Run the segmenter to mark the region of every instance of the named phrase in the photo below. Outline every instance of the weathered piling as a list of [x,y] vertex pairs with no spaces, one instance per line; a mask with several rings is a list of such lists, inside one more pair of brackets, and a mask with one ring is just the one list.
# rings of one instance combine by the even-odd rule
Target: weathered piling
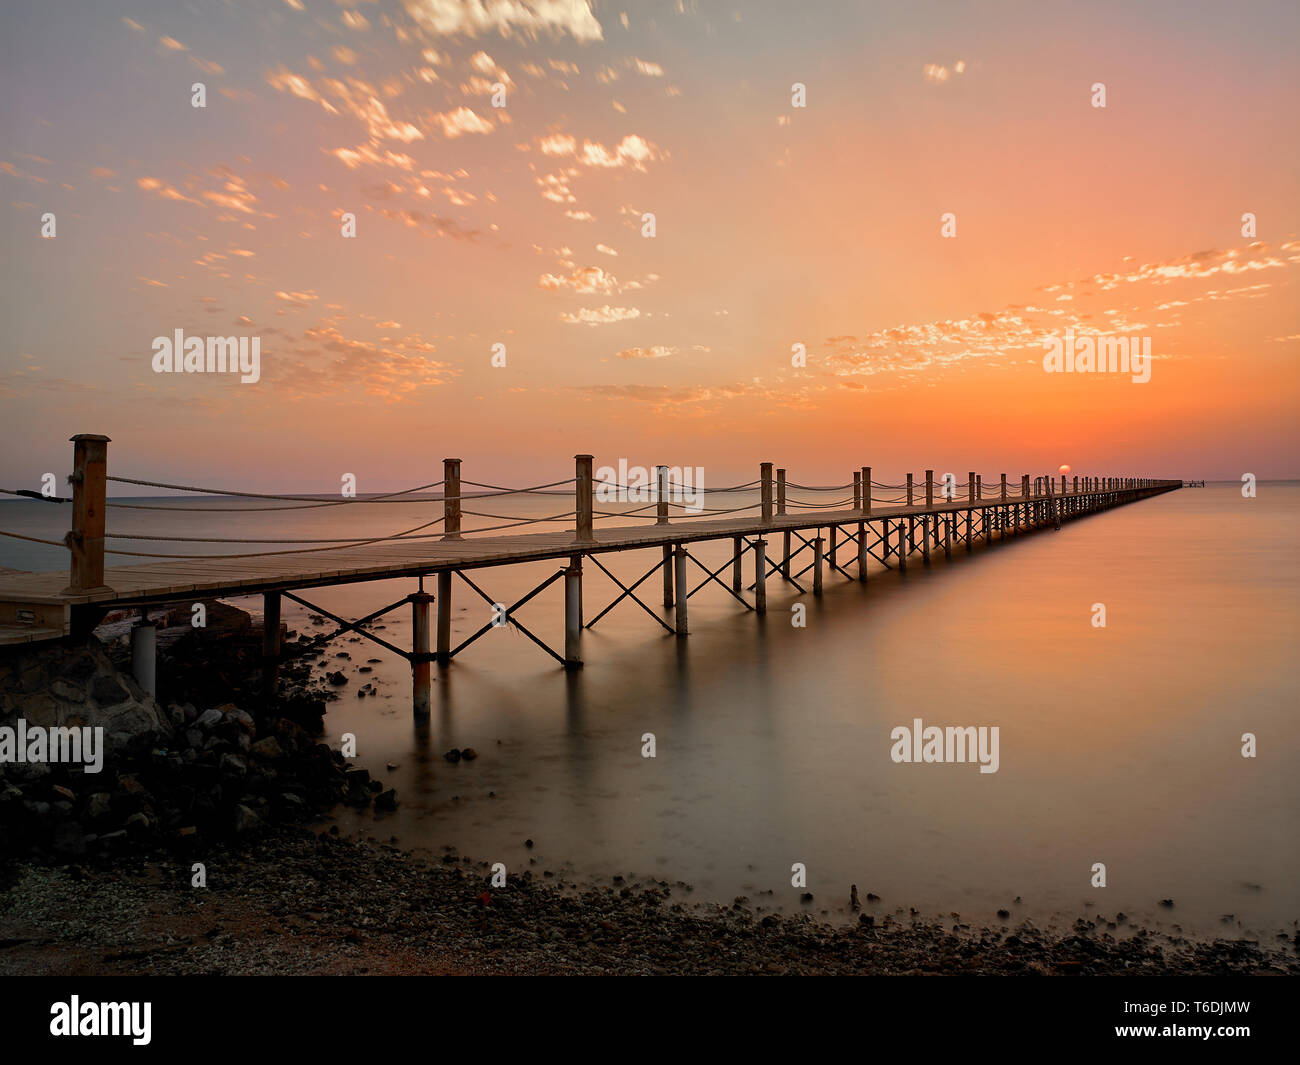
[[461,529],[462,504],[461,479],[461,460],[457,458],[445,458],[444,463],[444,483],[443,487],[444,505],[444,540],[458,540],[462,538]]
[[64,541],[70,553],[70,582],[63,594],[77,594],[104,588],[104,570],[107,461],[107,448],[110,438],[100,434],[79,434],[70,438],[74,445],[74,468],[69,480],[73,488],[72,526]]

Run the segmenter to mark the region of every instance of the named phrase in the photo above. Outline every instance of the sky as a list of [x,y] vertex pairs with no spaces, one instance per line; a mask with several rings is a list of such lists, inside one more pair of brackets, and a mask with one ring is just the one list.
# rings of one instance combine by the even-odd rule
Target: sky
[[[393,490],[439,478],[442,457],[462,457],[465,478],[516,486],[572,476],[574,453],[594,453],[598,464],[700,466],[713,486],[749,480],[770,460],[804,483],[844,483],[853,470],[1055,471],[1193,478],[1300,477],[1300,68],[1300,5],[1289,3],[635,3],[576,0],[101,0],[16,0],[0,13],[0,317],[0,487],[39,489],[41,473],[69,469],[73,433],[109,434],[109,473],[160,481],[288,492],[330,491],[351,471],[363,492]],[[153,338],[184,335],[260,338],[260,376],[155,372]],[[1150,340],[1150,375],[1046,372],[1043,341],[1072,334]]]

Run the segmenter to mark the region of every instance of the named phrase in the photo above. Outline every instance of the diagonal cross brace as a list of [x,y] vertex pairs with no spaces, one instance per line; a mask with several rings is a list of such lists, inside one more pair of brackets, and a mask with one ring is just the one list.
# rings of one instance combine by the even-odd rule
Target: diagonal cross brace
[[599,562],[595,555],[586,556],[618,586],[623,589],[623,593],[612,602],[584,627],[590,629],[625,598],[629,597],[666,630],[670,633],[675,633],[674,629],[638,597],[634,594],[634,590],[657,572],[663,568],[664,560],[659,561],[643,576],[629,587],[624,584]]
[[[750,604],[732,588],[720,580],[718,576],[722,571],[734,564],[735,559],[729,559],[715,571],[709,571],[705,565],[687,552],[686,557],[693,562],[708,575],[696,588],[687,593],[688,599],[706,586],[711,581],[718,583],[729,594],[752,612],[756,608]],[[745,550],[749,550],[748,546]]]
[[[561,569],[543,582],[505,611],[506,623],[512,625],[550,655],[563,665],[565,660],[523,625],[514,618],[514,611],[525,604],[565,575],[565,570]],[[496,626],[489,622],[447,654],[450,659]],[[488,603],[495,607],[497,603],[461,571],[456,570],[457,575]]]
[[281,591],[283,596],[299,604],[336,622],[340,626],[334,633],[314,637],[302,652],[314,651],[317,646],[324,645],[346,632],[354,632],[409,660],[413,659],[412,654],[375,635],[362,627],[409,601],[404,598],[356,621],[348,621],[288,591]]

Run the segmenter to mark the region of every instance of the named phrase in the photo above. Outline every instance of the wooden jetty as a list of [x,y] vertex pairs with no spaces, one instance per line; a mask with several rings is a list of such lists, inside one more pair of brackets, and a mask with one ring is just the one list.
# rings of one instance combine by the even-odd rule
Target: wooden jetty
[[[667,467],[659,467],[651,504],[625,514],[598,513],[592,455],[576,455],[573,493],[572,527],[559,531],[497,535],[462,530],[463,502],[488,495],[538,494],[536,488],[464,493],[459,459],[445,459],[441,493],[440,534],[394,536],[298,551],[246,551],[210,557],[115,552],[153,558],[147,563],[105,568],[106,540],[117,539],[106,527],[108,481],[183,488],[107,476],[107,437],[87,434],[74,437],[74,464],[70,530],[63,544],[70,551],[70,573],[0,575],[0,645],[58,639],[89,633],[109,610],[140,609],[141,621],[131,631],[136,680],[154,692],[154,627],[148,620],[150,606],[260,593],[264,600],[264,657],[269,684],[282,657],[280,613],[286,598],[331,619],[337,627],[313,647],[350,631],[378,643],[412,663],[414,713],[429,713],[432,664],[446,665],[473,642],[506,620],[568,670],[582,666],[581,634],[627,598],[669,632],[686,637],[689,598],[716,584],[752,613],[766,613],[768,580],[777,579],[820,596],[827,572],[865,583],[871,562],[904,572],[915,555],[928,564],[932,552],[972,551],[975,543],[1013,536],[1181,488],[1184,481],[1118,477],[1023,476],[1011,486],[1005,474],[991,487],[972,471],[963,485],[927,470],[922,481],[893,486],[872,481],[872,467],[860,467],[843,487],[792,486],[783,470],[762,462],[756,482],[712,492],[758,492],[758,501],[720,516],[674,516]],[[485,568],[560,559],[565,565],[459,645],[451,643],[452,577],[457,577],[499,613],[499,606],[468,573]],[[358,620],[340,618],[299,594],[313,588],[396,578],[418,578],[419,590]],[[550,647],[515,618],[515,611],[561,579],[564,585],[565,637],[562,653]],[[584,561],[600,569],[622,592],[589,621],[584,621]],[[599,561],[606,553],[648,549],[658,556],[650,571],[628,586]],[[409,602],[412,610],[413,647],[402,649],[366,629],[378,619]],[[693,544],[731,539],[731,559],[713,571],[690,552]],[[635,593],[654,574],[662,573],[664,607],[672,610],[672,625]],[[788,499],[790,486],[809,491],[853,491],[826,509]],[[596,519],[638,516],[653,524],[596,527]],[[781,552],[768,557],[769,536],[781,536]],[[878,506],[877,488],[901,493]],[[424,591],[424,578],[436,576],[436,595]],[[258,496],[316,506],[300,497]],[[704,575],[691,587],[691,564]],[[193,540],[161,536],[120,539]],[[436,626],[430,626],[430,610],[436,603]],[[742,575],[748,557],[752,582]],[[799,582],[811,570],[810,589]],[[518,526],[539,523],[525,515]]]

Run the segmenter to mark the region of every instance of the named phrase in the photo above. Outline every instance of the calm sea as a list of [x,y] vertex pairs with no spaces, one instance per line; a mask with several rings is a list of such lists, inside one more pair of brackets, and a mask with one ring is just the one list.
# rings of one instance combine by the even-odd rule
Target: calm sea
[[[1300,747],[1295,650],[1300,633],[1299,484],[1272,482],[1244,500],[1236,483],[1182,490],[1047,531],[911,567],[906,577],[874,570],[866,587],[832,574],[821,600],[770,579],[768,617],[759,620],[714,585],[690,599],[690,638],[676,639],[627,599],[584,636],[585,669],[569,676],[514,628],[493,629],[435,677],[433,720],[423,728],[412,723],[408,666],[376,644],[339,641],[352,682],[326,716],[328,740],[355,733],[359,762],[399,790],[400,809],[387,816],[340,814],[342,828],[440,852],[446,846],[517,871],[654,878],[693,885],[689,898],[728,902],[743,894],[757,904],[848,919],[849,884],[882,897],[868,908],[993,922],[1000,907],[1044,925],[1121,911],[1140,922],[1195,933],[1274,937],[1300,918]],[[400,530],[438,516],[439,504],[365,505],[260,514],[211,512],[239,502],[174,500],[209,512],[110,511],[110,531],[241,537],[355,536]],[[982,775],[975,764],[894,764],[890,731],[918,718],[926,725],[999,726],[999,771]],[[360,616],[413,591],[414,581],[393,581],[308,591],[306,597],[343,616]],[[67,508],[19,500],[0,504],[0,528],[58,540],[67,526]],[[559,566],[545,563],[473,572],[472,579],[499,601],[511,604]],[[560,583],[521,609],[519,619],[553,647],[563,646]],[[32,570],[64,568],[62,550],[0,539],[0,565]],[[453,592],[456,642],[491,619],[488,605],[457,579]],[[538,516],[571,509],[565,497],[483,502],[471,509]],[[588,561],[584,571],[587,621],[619,591]],[[628,584],[657,561],[656,550],[600,556]],[[409,647],[409,607],[384,618],[386,639]],[[729,558],[729,540],[697,549],[712,569]],[[304,610],[286,602],[289,627],[311,632]],[[480,758],[449,765],[443,751],[471,746]],[[794,864],[806,867],[810,905],[791,881]],[[641,589],[657,610],[662,582],[656,574]],[[187,552],[189,545],[134,543],[130,549]],[[1242,758],[1242,733],[1257,736],[1258,757]],[[364,679],[378,683],[378,698],[354,698]],[[1105,863],[1107,887],[1091,887],[1094,864]],[[654,734],[658,756],[642,758],[644,734]],[[806,627],[792,625],[794,604],[806,604]],[[1105,604],[1107,627],[1092,625],[1095,603]],[[354,672],[370,658],[380,659],[365,678]],[[274,548],[212,546],[213,553]],[[260,613],[260,599],[230,600]]]

